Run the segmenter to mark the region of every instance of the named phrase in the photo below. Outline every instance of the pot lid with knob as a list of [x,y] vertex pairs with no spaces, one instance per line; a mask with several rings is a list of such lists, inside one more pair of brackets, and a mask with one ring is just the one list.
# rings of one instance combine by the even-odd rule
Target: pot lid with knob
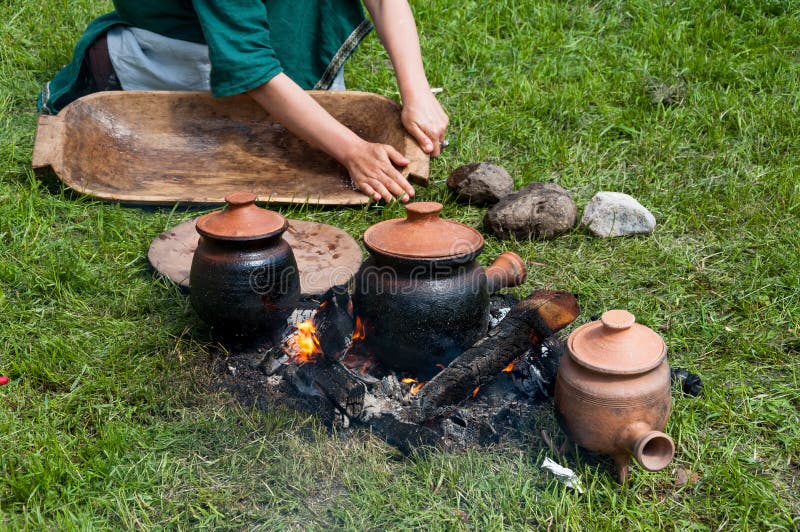
[[578,364],[599,373],[623,375],[643,373],[659,366],[666,357],[666,348],[661,336],[646,326],[636,323],[634,315],[624,310],[609,310],[602,315],[600,320],[585,324],[573,331],[568,338],[567,345],[570,356]]
[[406,205],[407,217],[380,222],[367,229],[364,234],[364,243],[369,250],[391,257],[424,260],[450,259],[480,253],[485,243],[480,231],[461,223],[441,218],[442,204],[435,202],[414,202]]
[[246,192],[235,192],[224,197],[227,205],[224,209],[203,215],[197,221],[196,226],[197,232],[206,237],[221,240],[243,241],[263,239],[279,235],[288,228],[288,220],[279,213],[258,207],[255,203],[257,195]]

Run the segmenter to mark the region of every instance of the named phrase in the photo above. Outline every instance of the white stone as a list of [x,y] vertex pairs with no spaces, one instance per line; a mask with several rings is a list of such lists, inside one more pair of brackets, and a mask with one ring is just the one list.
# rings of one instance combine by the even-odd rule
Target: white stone
[[634,198],[627,194],[616,192],[602,191],[597,193],[589,202],[584,210],[581,224],[589,229],[597,237],[610,237],[652,233],[656,225],[655,216],[644,207]]

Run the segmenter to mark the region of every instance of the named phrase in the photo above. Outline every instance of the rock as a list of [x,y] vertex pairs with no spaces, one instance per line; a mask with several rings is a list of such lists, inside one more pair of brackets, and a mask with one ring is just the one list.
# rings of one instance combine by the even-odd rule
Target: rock
[[587,227],[597,237],[611,237],[650,233],[655,228],[656,222],[655,217],[635,199],[627,194],[616,192],[600,191],[589,202],[584,210],[581,224]]
[[513,237],[520,239],[536,238],[547,239],[552,238],[572,228],[577,221],[577,208],[569,192],[559,185],[547,183],[533,183],[505,197],[487,211],[484,221],[484,225],[487,231],[500,238],[507,239]]
[[447,185],[459,199],[473,204],[486,205],[497,203],[501,199],[514,191],[514,183],[509,173],[502,167],[486,162],[479,162],[461,166],[452,172],[447,180]]

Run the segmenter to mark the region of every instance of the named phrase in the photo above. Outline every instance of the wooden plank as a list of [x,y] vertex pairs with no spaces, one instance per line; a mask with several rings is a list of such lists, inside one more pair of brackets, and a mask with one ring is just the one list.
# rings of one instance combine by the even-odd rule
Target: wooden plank
[[[50,165],[65,184],[78,192],[102,199],[139,204],[223,203],[225,195],[233,191],[253,191],[260,200],[275,204],[306,203],[325,205],[359,205],[369,203],[370,198],[351,188],[346,169],[333,159],[294,136],[276,122],[247,95],[216,99],[202,92],[118,91],[95,93],[73,102],[56,117],[41,117],[33,161],[35,168]],[[413,162],[403,172],[417,184],[428,184],[429,158],[405,131],[400,120],[400,106],[392,100],[375,94],[346,91],[310,91],[311,96],[337,119],[367,140],[391,144]]]

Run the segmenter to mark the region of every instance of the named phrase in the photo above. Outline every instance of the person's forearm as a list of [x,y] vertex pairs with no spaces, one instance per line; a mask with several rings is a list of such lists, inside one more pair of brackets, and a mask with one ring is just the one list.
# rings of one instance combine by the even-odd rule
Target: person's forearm
[[445,142],[445,135],[449,119],[436,98],[432,95],[422,62],[419,38],[411,9],[406,0],[363,0],[372,17],[378,34],[391,59],[394,68],[403,105],[401,117],[404,126],[424,151],[434,157],[438,157]]
[[395,165],[406,166],[409,160],[392,146],[366,141],[335,119],[304,90],[284,74],[280,74],[266,83],[247,93],[278,122],[296,136],[333,157],[347,169],[353,184],[360,191],[376,200],[383,199],[390,202],[394,197],[407,202],[414,194],[414,189],[397,169]]
[[366,142],[334,118],[305,91],[284,74],[280,74],[268,82],[248,92],[253,99],[273,116],[273,118],[297,136],[341,162],[348,158],[349,152]]
[[404,102],[426,92],[430,93],[430,88],[424,70],[416,25],[410,8],[406,0],[364,0],[364,3],[371,15],[378,35],[389,55],[394,68],[401,96]]

